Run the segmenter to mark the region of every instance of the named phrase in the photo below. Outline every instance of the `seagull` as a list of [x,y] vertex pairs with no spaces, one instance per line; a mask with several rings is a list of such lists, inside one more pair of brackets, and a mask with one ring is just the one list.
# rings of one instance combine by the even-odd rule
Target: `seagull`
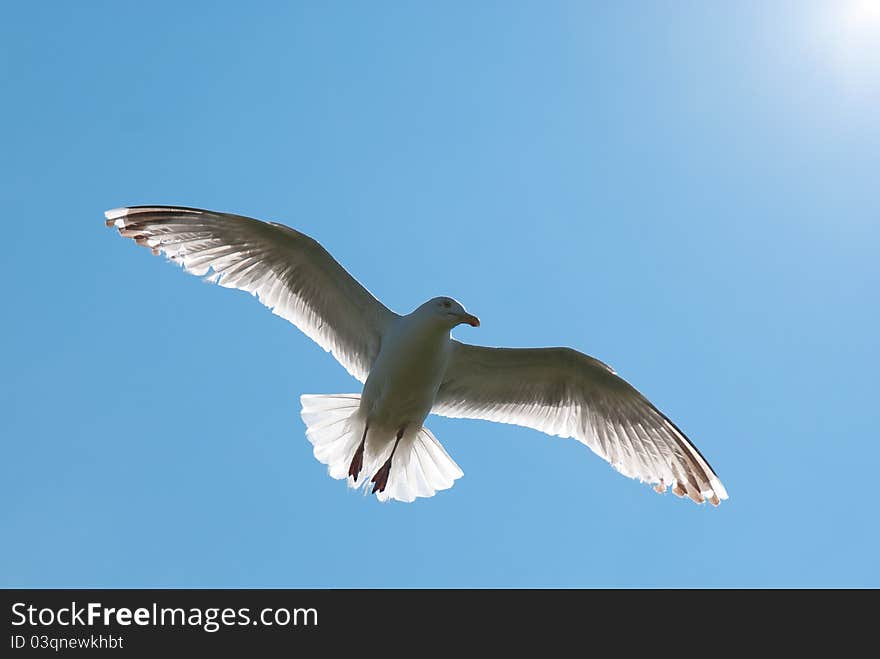
[[528,427],[555,436],[577,439],[624,475],[654,485],[655,490],[717,505],[729,495],[708,462],[674,423],[604,362],[567,347],[507,348],[470,345],[451,338],[450,331],[461,324],[479,328],[481,321],[450,296],[434,297],[404,316],[391,311],[344,269],[315,239],[285,225],[227,213],[177,206],[134,206],[106,211],[107,227],[211,282],[251,293],[275,314],[287,319],[331,355],[364,386],[360,394],[301,395],[301,415],[316,459],[327,466],[330,476],[375,495],[380,500],[412,501],[452,487],[463,472],[424,423],[428,415],[485,420]]

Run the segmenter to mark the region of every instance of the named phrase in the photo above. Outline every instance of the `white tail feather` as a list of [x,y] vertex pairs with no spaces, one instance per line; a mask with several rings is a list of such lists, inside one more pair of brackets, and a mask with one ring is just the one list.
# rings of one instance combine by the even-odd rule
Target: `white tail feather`
[[358,419],[360,396],[356,394],[336,394],[334,395],[301,395],[302,410],[301,415],[307,427],[306,436],[312,444],[315,457],[322,463],[327,465],[330,476],[335,479],[347,478],[349,465],[363,434],[363,422]]
[[463,476],[463,472],[447,453],[439,442],[427,428],[422,427],[414,434],[405,434],[394,455],[391,472],[386,489],[375,496],[381,501],[393,500],[412,502],[418,497],[431,497],[438,491],[452,488],[455,480]]
[[[301,415],[307,427],[306,436],[313,445],[315,458],[327,465],[330,476],[335,479],[347,479],[349,487],[364,487],[366,492],[370,492],[372,477],[388,458],[394,445],[395,435],[371,430],[367,433],[362,470],[356,482],[348,476],[349,466],[364,434],[365,421],[359,412],[360,396],[356,394],[335,394],[331,395],[301,395]],[[375,493],[379,501],[396,500],[410,502],[419,497],[431,497],[438,491],[450,488],[463,473],[429,430],[423,427],[414,432],[408,432],[402,437],[393,457],[391,471],[385,491]]]

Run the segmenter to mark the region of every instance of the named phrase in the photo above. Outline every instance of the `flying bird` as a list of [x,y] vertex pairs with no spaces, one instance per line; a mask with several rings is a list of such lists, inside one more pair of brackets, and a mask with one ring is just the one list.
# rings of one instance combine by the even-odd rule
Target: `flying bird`
[[363,387],[361,393],[301,396],[301,413],[316,459],[328,466],[329,475],[376,495],[379,500],[412,501],[451,487],[463,472],[424,423],[428,415],[478,419],[525,426],[552,435],[577,439],[623,474],[701,503],[707,500],[716,506],[729,495],[708,462],[675,424],[605,363],[570,348],[502,348],[471,345],[452,339],[449,331],[462,324],[478,328],[481,322],[451,297],[434,297],[404,316],[391,311],[345,270],[316,240],[283,224],[195,208],[164,206],[136,206],[106,211],[106,225],[183,267],[186,271],[220,285],[250,292],[275,313],[291,322],[335,358]]

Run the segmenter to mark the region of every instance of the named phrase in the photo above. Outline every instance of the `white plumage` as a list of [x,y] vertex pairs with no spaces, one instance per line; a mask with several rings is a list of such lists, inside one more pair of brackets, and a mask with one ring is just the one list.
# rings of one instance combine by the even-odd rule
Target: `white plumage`
[[704,457],[669,419],[606,364],[569,348],[510,349],[473,346],[450,339],[450,329],[459,324],[479,325],[479,321],[451,298],[433,298],[408,315],[394,314],[345,271],[317,241],[289,227],[241,216],[183,207],[149,206],[106,211],[107,225],[209,281],[250,292],[276,314],[287,319],[335,357],[364,387],[360,394],[302,395],[302,416],[317,459],[327,465],[332,478],[346,479],[351,487],[370,487],[380,500],[412,501],[451,487],[463,473],[423,423],[429,413],[458,418],[475,418],[530,427],[555,436],[576,438],[624,474],[701,503],[707,499],[716,506],[729,495]]

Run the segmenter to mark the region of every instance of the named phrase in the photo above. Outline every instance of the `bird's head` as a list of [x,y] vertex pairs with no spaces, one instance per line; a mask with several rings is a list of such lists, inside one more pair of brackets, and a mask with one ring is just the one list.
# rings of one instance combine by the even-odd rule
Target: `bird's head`
[[436,297],[423,304],[421,308],[423,312],[432,314],[442,320],[450,329],[461,324],[467,324],[473,327],[480,327],[480,320],[475,316],[467,312],[461,304],[452,298],[446,297]]

